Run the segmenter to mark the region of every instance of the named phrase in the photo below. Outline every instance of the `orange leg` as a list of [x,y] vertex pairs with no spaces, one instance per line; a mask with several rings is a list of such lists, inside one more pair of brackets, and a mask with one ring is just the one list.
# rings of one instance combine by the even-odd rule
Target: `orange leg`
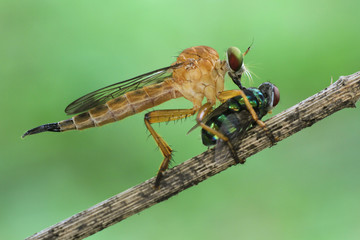
[[202,122],[204,118],[212,109],[212,107],[210,103],[206,103],[200,108],[196,119],[197,123],[205,130],[215,135],[221,139],[226,142],[231,152],[236,163],[240,163],[242,164],[246,161],[244,160],[240,160],[237,155],[234,148],[229,139],[229,138],[224,135],[220,132],[208,126]]
[[156,123],[172,121],[185,118],[194,115],[197,111],[197,107],[192,109],[186,109],[164,110],[158,110],[150,112],[146,114],[144,119],[146,127],[150,132],[164,157],[164,159],[161,164],[155,181],[155,188],[159,188],[160,182],[162,178],[164,173],[168,167],[171,159],[172,150],[168,144],[164,140],[153,128],[150,124]]
[[273,145],[275,144],[277,140],[276,139],[270,132],[267,128],[265,123],[259,119],[256,113],[250,103],[247,97],[243,91],[239,89],[240,90],[232,90],[224,91],[219,94],[218,99],[222,102],[224,102],[229,99],[233,97],[239,96],[243,97],[246,107],[252,116],[252,117],[257,124],[263,129]]

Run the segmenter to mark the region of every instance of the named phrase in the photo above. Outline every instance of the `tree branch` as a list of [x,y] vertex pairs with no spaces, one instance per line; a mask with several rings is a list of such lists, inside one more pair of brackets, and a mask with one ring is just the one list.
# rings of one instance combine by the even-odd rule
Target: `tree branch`
[[[235,164],[233,159],[224,151],[219,161],[214,162],[214,149],[210,149],[199,155],[165,172],[164,180],[162,180],[160,190],[153,190],[154,178],[148,180],[108,199],[84,211],[79,213],[32,236],[26,239],[82,239],[125,219],[151,206],[163,201],[180,192],[203,181]],[[349,76],[343,77],[327,88],[277,115],[270,119],[266,122],[267,126],[278,140],[280,141],[330,115],[344,108],[355,107],[355,103],[360,97],[360,71]],[[258,127],[253,128],[255,129],[250,130],[244,139],[234,139],[233,144],[242,148],[238,152],[239,159],[245,159],[272,145],[265,133]]]

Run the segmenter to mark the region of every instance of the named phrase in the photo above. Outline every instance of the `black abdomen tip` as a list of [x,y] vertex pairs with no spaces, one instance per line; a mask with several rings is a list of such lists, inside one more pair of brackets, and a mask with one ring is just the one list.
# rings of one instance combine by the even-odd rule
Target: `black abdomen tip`
[[24,134],[22,135],[22,139],[23,138],[28,135],[31,135],[47,131],[56,132],[61,132],[60,127],[58,123],[48,123],[50,124],[45,124],[29,130]]

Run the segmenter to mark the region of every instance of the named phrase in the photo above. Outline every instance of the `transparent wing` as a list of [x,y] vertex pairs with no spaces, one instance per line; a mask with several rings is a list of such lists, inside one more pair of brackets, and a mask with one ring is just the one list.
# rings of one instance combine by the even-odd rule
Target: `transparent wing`
[[[219,130],[221,133],[228,137],[230,142],[233,146],[235,151],[240,147],[232,143],[232,140],[237,139],[242,139],[247,131],[253,124],[253,120],[251,116],[247,110],[242,111],[238,112],[228,115],[222,124]],[[231,152],[227,143],[219,138],[217,141],[215,148],[215,161],[219,162],[223,159],[228,159],[226,158],[232,157]]]
[[[204,123],[205,123],[210,119],[215,116],[217,116],[221,114],[227,110],[228,108],[228,102],[226,102],[220,105],[211,112],[206,115],[202,121]],[[188,134],[193,131],[197,128],[201,126],[198,123],[192,127],[187,133]]]
[[159,83],[163,81],[172,75],[172,69],[179,67],[183,63],[181,63],[166,67],[150,72],[146,73],[130,79],[110,85],[87,94],[71,103],[66,107],[65,111],[68,115],[80,113],[102,104],[103,104],[112,99],[120,96],[126,93],[143,87],[149,85]]

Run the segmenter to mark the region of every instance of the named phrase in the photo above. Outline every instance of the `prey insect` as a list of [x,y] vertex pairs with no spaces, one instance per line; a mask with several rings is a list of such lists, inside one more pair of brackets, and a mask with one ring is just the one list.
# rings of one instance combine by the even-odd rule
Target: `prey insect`
[[[225,60],[220,60],[218,54],[213,48],[205,46],[198,46],[186,49],[180,53],[175,63],[169,66],[120,82],[113,84],[87,94],[68,105],[65,110],[68,115],[77,114],[71,118],[61,121],[42,125],[27,131],[22,137],[47,131],[54,132],[62,132],[70,130],[82,130],[88,128],[100,126],[120,120],[161,104],[172,99],[183,97],[192,102],[193,106],[191,109],[176,109],[151,111],[146,114],[144,120],[146,126],[159,148],[164,158],[160,166],[155,182],[155,187],[159,187],[163,174],[168,167],[172,156],[172,150],[162,137],[153,129],[152,124],[182,119],[196,114],[201,107],[203,99],[207,100],[206,106],[213,106],[218,98],[222,101],[240,94],[241,90],[231,91],[224,91],[224,78],[227,72],[236,85],[242,88],[240,81],[241,77],[244,73],[251,77],[244,64],[243,59],[251,47],[243,54],[237,47],[231,47],[227,50]],[[246,106],[251,108],[251,104]]]
[[[215,110],[209,113],[207,112],[211,111],[211,106],[207,104],[203,105],[198,114],[197,119],[198,124],[189,131],[191,131],[198,126],[202,127],[202,143],[207,146],[216,145],[216,155],[220,152],[224,152],[224,146],[228,147],[232,156],[236,163],[244,163],[245,159],[239,159],[236,153],[237,146],[234,146],[231,141],[236,138],[241,139],[248,130],[257,124],[245,104],[245,99],[240,95],[229,99],[216,108]],[[260,119],[273,109],[278,103],[280,99],[280,94],[278,88],[274,85],[268,82],[262,84],[257,88],[242,88],[247,99],[250,103],[258,117]]]

